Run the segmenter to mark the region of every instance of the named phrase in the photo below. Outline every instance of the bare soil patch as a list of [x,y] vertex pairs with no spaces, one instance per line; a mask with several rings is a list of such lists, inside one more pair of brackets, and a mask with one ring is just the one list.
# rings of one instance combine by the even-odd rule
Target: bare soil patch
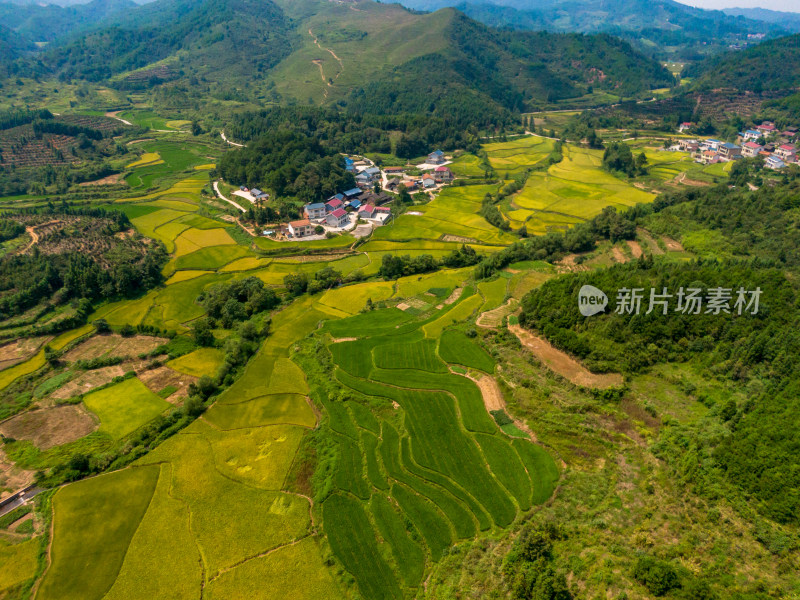
[[668,251],[673,251],[680,252],[685,251],[681,243],[665,236],[661,238],[665,245]]
[[612,249],[612,256],[614,260],[618,263],[624,263],[628,262],[628,258],[619,247],[615,246]]
[[485,405],[488,411],[505,410],[505,404],[502,393],[496,380],[492,376],[486,375],[476,382],[481,391]]
[[35,476],[35,472],[21,469],[15,466],[8,458],[2,448],[0,448],[0,501],[12,495],[16,492],[32,484]]
[[515,334],[523,345],[528,349],[547,367],[576,385],[583,387],[599,388],[603,389],[623,385],[623,379],[620,374],[593,374],[575,359],[554,347],[546,340],[537,336],[517,325],[513,325],[508,328]]
[[411,308],[411,307],[409,304],[405,303],[398,303],[396,307],[401,310],[404,311],[405,311]]
[[571,272],[579,272],[588,271],[589,269],[586,265],[578,264],[576,259],[578,258],[578,254],[570,254],[555,263],[560,273]]
[[94,336],[71,350],[63,358],[69,362],[80,360],[90,360],[105,356],[128,356],[135,357],[142,353],[149,353],[169,340],[162,338],[150,336],[136,336],[126,338],[116,334]]
[[649,251],[656,255],[663,255],[664,252],[653,237],[646,230],[639,228],[641,229],[637,229],[637,234],[640,239],[645,243]]
[[175,405],[180,405],[189,394],[188,389],[190,384],[194,383],[199,379],[196,377],[180,373],[164,366],[158,368],[139,372],[137,376],[151,391],[157,394],[168,387],[178,388],[172,394],[164,399]]
[[630,240],[626,242],[630,249],[633,256],[636,259],[640,258],[643,254],[642,249],[638,242]]
[[109,383],[116,377],[124,375],[126,370],[121,364],[97,369],[86,371],[76,378],[59,388],[51,394],[51,398],[57,400],[65,400],[88,392],[95,388]]
[[444,234],[441,239],[446,242],[452,242],[472,244],[476,244],[479,242],[473,238],[466,237],[447,234]]
[[357,340],[357,338],[355,337],[343,337],[341,338],[333,338],[332,341],[333,343],[337,343],[353,341]]
[[29,440],[40,449],[44,450],[76,440],[87,435],[96,429],[97,425],[95,421],[81,405],[65,405],[29,411],[22,413],[0,424],[0,431],[4,436],[24,440]]
[[122,174],[114,174],[94,181],[84,182],[79,184],[80,186],[85,187],[93,186],[114,185],[125,183]]
[[444,302],[445,305],[451,305],[457,301],[461,297],[463,290],[462,288],[456,288],[451,294]]
[[32,356],[46,343],[52,339],[52,336],[42,336],[33,338],[22,338],[0,346],[0,369],[4,369],[26,360]]

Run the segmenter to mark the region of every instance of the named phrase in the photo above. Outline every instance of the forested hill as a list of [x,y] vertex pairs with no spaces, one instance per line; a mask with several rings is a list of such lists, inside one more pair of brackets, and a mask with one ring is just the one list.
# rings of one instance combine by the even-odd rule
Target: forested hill
[[66,8],[51,4],[20,7],[6,1],[0,3],[0,23],[12,30],[27,43],[48,42],[65,37],[112,19],[129,11],[137,6],[132,0],[93,0],[88,3]]
[[403,5],[420,10],[436,10],[446,6],[453,6],[475,19],[492,26],[523,30],[543,30],[557,32],[607,32],[640,42],[642,47],[659,48],[662,52],[676,46],[685,51],[693,47],[695,52],[705,52],[714,45],[725,47],[725,40],[738,36],[743,38],[749,33],[790,32],[779,22],[770,22],[693,7],[671,0],[541,0],[534,3],[523,0],[402,0]]
[[673,84],[672,75],[656,62],[634,51],[627,43],[606,35],[559,34],[503,31],[487,27],[450,8],[431,14],[414,14],[398,6],[360,0],[357,9],[321,0],[301,0],[296,3],[265,0],[158,0],[118,19],[113,27],[96,30],[73,42],[49,49],[40,57],[42,67],[64,79],[110,80],[110,84],[124,87],[133,81],[153,87],[166,81],[204,88],[203,92],[235,94],[242,97],[317,103],[354,102],[369,112],[427,112],[433,103],[462,104],[465,97],[481,106],[518,110],[534,108],[547,101],[578,97],[594,91],[606,91],[626,97]]
[[[228,79],[242,84],[249,78],[256,78],[276,64],[292,50],[292,27],[280,8],[267,0],[160,0],[149,5],[134,10],[116,22],[115,26],[94,31],[69,44],[49,50],[41,59],[45,67],[63,78],[99,81],[118,74],[136,70],[167,59],[159,75],[168,77],[179,76],[204,77],[214,80]],[[180,66],[176,65],[179,52],[181,56]]]
[[684,75],[695,78],[694,87],[700,89],[733,88],[741,91],[786,90],[800,86],[800,33],[768,41],[743,51],[730,53],[690,66],[685,70]]

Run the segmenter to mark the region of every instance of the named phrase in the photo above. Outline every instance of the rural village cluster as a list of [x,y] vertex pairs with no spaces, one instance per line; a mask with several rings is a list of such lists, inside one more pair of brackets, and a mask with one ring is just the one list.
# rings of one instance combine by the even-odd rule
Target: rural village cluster
[[[382,226],[392,218],[391,209],[386,205],[392,202],[396,196],[384,192],[398,192],[403,185],[408,192],[435,193],[454,180],[454,175],[448,165],[451,161],[440,149],[428,155],[426,162],[413,167],[387,166],[382,169],[366,158],[345,156],[345,168],[354,175],[356,187],[337,193],[323,202],[309,203],[303,207],[303,219],[282,223],[279,229],[265,230],[262,234],[280,240],[312,241],[322,239],[327,235],[348,231],[357,237],[368,235],[374,227]],[[233,194],[256,204],[269,200],[269,195],[259,189],[242,186]],[[417,171],[422,175],[411,175]]]

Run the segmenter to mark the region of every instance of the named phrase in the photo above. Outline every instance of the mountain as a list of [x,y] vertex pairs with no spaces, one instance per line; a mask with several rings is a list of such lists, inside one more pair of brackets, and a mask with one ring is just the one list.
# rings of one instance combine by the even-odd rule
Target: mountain
[[731,52],[685,68],[684,75],[695,79],[692,86],[696,89],[732,88],[741,91],[752,91],[757,92],[795,89],[800,85],[800,34],[793,35],[766,41],[758,45],[740,52]]
[[95,30],[68,44],[48,51],[42,58],[44,64],[63,77],[99,81],[117,74],[135,70],[164,61],[158,68],[159,77],[184,76],[216,80],[258,77],[261,72],[270,69],[291,50],[291,26],[279,7],[269,0],[161,0],[135,9],[116,19],[111,27]]
[[687,58],[692,58],[691,51],[702,53],[723,48],[730,43],[746,43],[748,33],[789,33],[780,23],[773,23],[688,6],[672,0],[539,0],[533,9],[531,2],[524,0],[489,0],[473,2],[462,0],[402,0],[404,5],[415,10],[435,10],[451,5],[473,18],[491,26],[527,30],[542,30],[562,32],[605,32],[624,37],[636,43],[639,48],[659,51],[662,55],[680,53]]
[[426,110],[433,102],[461,103],[459,95],[517,111],[547,102],[602,91],[629,97],[653,88],[673,85],[674,79],[660,64],[637,53],[626,42],[604,35],[558,34],[494,30],[450,8],[429,14],[416,14],[404,8],[365,0],[340,4],[321,0],[201,0],[159,0],[118,17],[113,27],[96,30],[71,43],[48,50],[41,62],[61,77],[122,82],[175,79],[201,86],[215,86],[219,94],[307,103],[360,102],[390,112]]
[[22,6],[6,2],[0,3],[0,22],[29,42],[51,42],[109,20],[119,15],[123,14],[138,6],[131,0],[93,0],[88,3],[65,8],[54,4]]
[[737,17],[743,17],[751,20],[755,20],[778,25],[783,28],[795,32],[800,32],[800,13],[776,11],[762,8],[731,8],[729,9],[723,9],[723,12],[729,15]]

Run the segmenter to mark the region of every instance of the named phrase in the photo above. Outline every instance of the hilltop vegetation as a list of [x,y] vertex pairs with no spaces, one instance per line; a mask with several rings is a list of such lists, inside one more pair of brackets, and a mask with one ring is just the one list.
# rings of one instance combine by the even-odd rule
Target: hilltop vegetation
[[693,87],[702,90],[721,88],[732,88],[738,90],[754,92],[792,90],[800,84],[800,34],[768,41],[740,52],[731,52],[687,67],[682,75],[694,78]]

